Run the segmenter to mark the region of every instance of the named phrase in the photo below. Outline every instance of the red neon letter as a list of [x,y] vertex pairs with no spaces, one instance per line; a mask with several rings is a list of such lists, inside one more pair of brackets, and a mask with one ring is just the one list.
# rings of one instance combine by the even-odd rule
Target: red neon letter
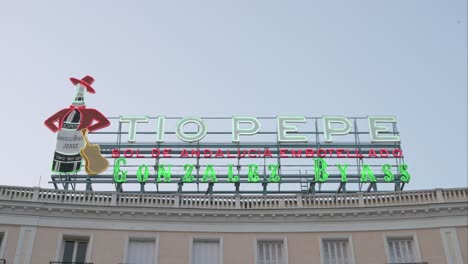
[[224,158],[224,155],[221,149],[218,149],[215,156],[216,157]]
[[156,158],[160,156],[160,150],[155,148],[153,148],[152,151],[152,158]]
[[120,157],[120,153],[118,149],[113,149],[112,152],[112,158],[116,158]]
[[191,157],[193,158],[195,154],[196,157],[200,157],[200,150],[196,150],[192,149],[191,152]]
[[144,157],[142,154],[141,156],[138,148],[136,152],[136,157],[139,158],[144,158]]
[[394,149],[392,153],[394,157],[399,158],[401,158],[403,155],[402,150],[397,148],[398,149]]
[[314,150],[309,148],[306,148],[306,158],[309,158],[314,157]]
[[346,149],[348,159],[349,158],[354,158],[357,156],[352,156],[352,155],[349,150],[350,149]]
[[344,158],[346,157],[342,155],[344,150],[345,149],[340,148],[338,149],[336,149],[337,158]]
[[266,157],[272,157],[272,154],[270,150],[268,149],[270,148],[266,148],[263,155],[264,159]]
[[389,154],[388,150],[384,149],[380,149],[380,154],[381,158],[387,158]]
[[134,154],[132,149],[126,149],[124,152],[124,157],[127,158],[131,158],[133,155]]
[[368,156],[369,158],[372,157],[377,157],[377,155],[374,149],[370,149],[369,152]]
[[169,157],[170,159],[171,155],[170,153],[172,149],[168,148],[170,149],[164,149],[163,152],[163,156],[164,158],[168,158]]
[[279,153],[281,158],[288,158],[287,153],[288,149],[280,149],[280,153]]
[[253,151],[255,151],[255,149],[249,149],[248,154],[249,158],[254,158],[258,156],[256,154],[252,154]]
[[356,157],[361,158],[365,157],[360,153],[358,149],[355,150],[356,154]]
[[188,151],[185,149],[183,149],[180,155],[180,157],[187,157],[188,159]]
[[302,149],[297,150],[297,152],[293,149],[291,149],[291,156],[295,158],[301,158],[302,156]]
[[321,148],[317,150],[317,155],[321,158],[327,157],[326,156],[326,150]]
[[212,151],[209,149],[204,149],[204,157],[206,158],[210,158],[212,155]]

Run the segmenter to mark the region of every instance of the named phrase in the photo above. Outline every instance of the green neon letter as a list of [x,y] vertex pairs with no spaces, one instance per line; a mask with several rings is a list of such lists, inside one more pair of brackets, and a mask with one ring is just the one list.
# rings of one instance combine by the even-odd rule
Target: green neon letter
[[[205,137],[207,133],[207,125],[201,118],[197,117],[184,117],[177,122],[176,127],[176,134],[179,139],[186,142],[194,142],[199,141]],[[194,134],[187,134],[183,131],[183,127],[188,123],[192,123],[197,124],[198,128],[198,132]]]
[[228,182],[235,183],[235,182],[239,182],[240,177],[238,175],[234,175],[233,170],[233,164],[229,164],[228,167]]
[[169,163],[168,168],[166,171],[165,165],[159,165],[158,168],[157,182],[162,182],[163,179],[161,178],[164,178],[164,182],[169,183],[171,180],[171,166]]
[[[147,165],[141,165],[138,167],[137,174],[137,178],[138,182],[143,183],[145,183],[147,180],[149,176],[149,170]],[[143,169],[143,173],[142,171]]]
[[205,169],[204,175],[202,179],[203,182],[214,182],[214,183],[218,181],[213,165],[214,164],[208,164],[206,170]]
[[185,183],[190,183],[194,181],[194,176],[192,174],[193,168],[194,170],[194,165],[192,164],[185,164],[184,166],[185,174],[182,180]]
[[410,181],[411,177],[407,170],[408,170],[408,165],[404,164],[400,164],[398,168],[399,172],[403,175],[400,176],[400,180],[403,182],[408,183]]
[[[380,125],[377,123],[396,123],[396,117],[394,116],[368,116],[369,131],[372,143],[373,142],[397,142],[401,141],[399,135],[394,135],[390,132],[389,127]],[[382,133],[386,134],[384,135],[380,134]]]
[[124,171],[120,170],[120,168],[121,164],[125,165],[127,163],[125,158],[119,158],[115,160],[114,171],[114,181],[118,183],[128,182],[127,181],[126,177],[128,172],[129,171]]
[[248,167],[248,182],[255,182],[253,183],[259,182],[258,165],[256,164],[249,164]]
[[[245,116],[239,117],[233,116],[232,119],[232,142],[236,143],[240,141],[240,135],[253,135],[259,132],[260,128],[260,124],[256,117]],[[241,128],[240,125],[242,123],[246,123],[251,125],[251,127],[247,128]]]
[[[303,116],[278,116],[277,119],[277,138],[278,142],[307,142],[308,140],[307,136],[299,135],[296,134],[297,132],[298,131],[296,126],[289,125],[286,123],[305,123],[307,119]],[[296,135],[288,135],[289,133],[290,131],[290,134],[294,134]]]
[[320,158],[315,158],[317,159],[314,159],[315,180],[321,183],[326,182],[329,176],[329,175],[326,171],[327,166],[328,166],[324,159]]
[[346,172],[349,165],[347,164],[344,165],[344,166],[340,164],[335,165],[337,166],[340,172],[341,176],[341,181],[342,183],[346,183],[347,181],[347,174]]
[[136,124],[139,123],[147,123],[149,119],[148,116],[120,116],[119,121],[121,123],[129,123],[128,142],[135,142],[136,138]]
[[158,126],[157,131],[157,137],[156,142],[164,142],[165,128],[165,117],[161,116],[157,119]]
[[373,183],[377,181],[372,170],[369,165],[365,164],[364,164],[362,169],[361,174],[360,182],[364,182],[363,183],[367,182],[371,182]]
[[393,182],[395,178],[393,173],[391,171],[392,166],[389,164],[384,164],[382,167],[382,172],[385,174],[384,179],[385,182]]
[[269,163],[268,168],[271,172],[269,179],[270,182],[276,182],[274,183],[280,182],[281,178],[278,173],[279,168],[279,164],[270,164]]
[[[332,142],[332,135],[344,135],[348,134],[351,130],[352,125],[350,121],[346,117],[340,116],[323,116],[322,121],[323,119],[325,142]],[[342,126],[341,128],[333,127],[331,126],[334,124],[341,124]]]

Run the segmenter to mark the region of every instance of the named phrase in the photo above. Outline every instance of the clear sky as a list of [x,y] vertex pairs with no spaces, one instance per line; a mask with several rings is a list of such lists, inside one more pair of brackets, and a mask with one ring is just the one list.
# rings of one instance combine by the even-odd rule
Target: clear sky
[[68,79],[89,74],[95,78],[96,94],[87,96],[87,105],[98,109],[108,116],[130,115],[211,116],[251,115],[256,116],[297,115],[315,116],[330,115],[358,116],[377,115],[396,115],[407,162],[413,177],[406,189],[423,189],[467,186],[467,0],[321,1],[243,1],[58,1],[1,1],[0,6],[0,70],[2,127],[0,137],[3,141],[0,155],[2,164],[1,185],[37,186],[41,177],[41,187],[52,187],[48,183],[56,136],[42,124],[47,117],[72,103],[74,88]]

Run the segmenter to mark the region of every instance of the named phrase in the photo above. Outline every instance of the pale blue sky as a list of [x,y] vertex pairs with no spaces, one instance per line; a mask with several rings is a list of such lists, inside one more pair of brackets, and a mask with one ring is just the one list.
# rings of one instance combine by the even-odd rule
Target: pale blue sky
[[328,115],[363,116],[378,114],[396,115],[407,162],[413,177],[408,189],[467,186],[467,2],[462,0],[330,1],[216,1],[1,1],[0,6],[0,80],[2,91],[0,110],[4,121],[0,134],[3,141],[1,153],[2,169],[2,185],[36,186],[42,176],[41,186],[48,187],[49,173],[56,137],[43,124],[44,120],[59,109],[68,106],[73,99],[74,89],[67,78],[88,75],[95,77],[96,95],[87,96],[87,105],[99,109],[108,116],[135,114],[177,116],[197,115],[204,116],[252,115],[256,116],[297,115],[317,116]]

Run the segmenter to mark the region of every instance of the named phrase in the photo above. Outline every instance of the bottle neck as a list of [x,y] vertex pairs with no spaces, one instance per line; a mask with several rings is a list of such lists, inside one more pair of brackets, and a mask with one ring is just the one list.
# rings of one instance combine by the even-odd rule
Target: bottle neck
[[78,83],[76,86],[76,91],[74,100],[72,104],[72,105],[77,106],[84,106],[85,104],[85,87],[82,85]]

